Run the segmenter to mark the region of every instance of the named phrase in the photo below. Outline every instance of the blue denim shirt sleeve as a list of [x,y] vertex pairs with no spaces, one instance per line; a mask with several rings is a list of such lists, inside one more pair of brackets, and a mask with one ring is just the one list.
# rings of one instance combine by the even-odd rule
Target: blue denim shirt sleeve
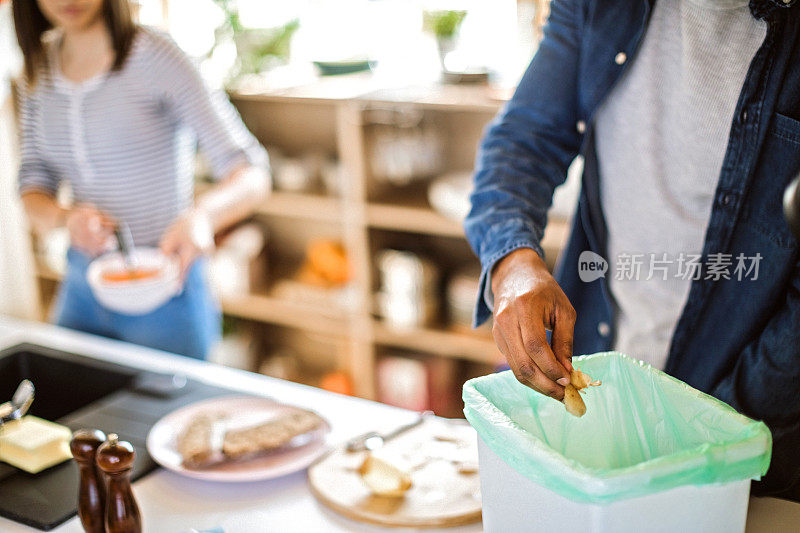
[[497,261],[515,249],[526,247],[534,249],[543,258],[543,251],[540,245],[554,189],[566,179],[567,169],[578,153],[582,139],[576,125],[580,118],[577,88],[583,3],[577,0],[554,0],[551,5],[551,13],[538,50],[512,98],[488,128],[478,152],[470,212],[465,222],[466,236],[481,262],[482,270],[474,323],[478,326],[491,316],[490,304],[485,296],[490,290],[488,283],[490,273]]

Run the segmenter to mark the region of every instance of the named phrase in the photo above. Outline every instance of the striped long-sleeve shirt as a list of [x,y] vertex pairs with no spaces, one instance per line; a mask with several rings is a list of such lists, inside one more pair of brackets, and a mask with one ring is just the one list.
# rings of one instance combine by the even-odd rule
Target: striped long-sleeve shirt
[[108,72],[81,83],[73,83],[61,75],[55,53],[49,53],[49,64],[32,89],[21,91],[21,162],[19,172],[19,191],[38,190],[55,195],[61,182],[69,182],[75,203],[90,203],[129,226],[136,245],[157,245],[165,230],[193,201],[195,147],[199,146],[216,178],[222,178],[243,164],[267,167],[267,153],[244,126],[238,114],[223,93],[210,91],[191,62],[169,37],[153,29],[140,27],[128,57],[121,70]]

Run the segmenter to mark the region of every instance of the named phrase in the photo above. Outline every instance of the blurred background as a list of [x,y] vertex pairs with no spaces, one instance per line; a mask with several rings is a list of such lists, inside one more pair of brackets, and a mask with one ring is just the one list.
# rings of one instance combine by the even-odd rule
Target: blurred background
[[[535,51],[547,12],[547,0],[514,0],[431,2],[398,0],[142,0],[133,3],[140,23],[165,29],[194,60],[209,85],[225,90],[248,127],[267,149],[272,163],[274,191],[251,219],[219,236],[210,267],[224,314],[224,338],[211,355],[214,362],[418,410],[430,409],[443,416],[460,416],[462,381],[491,371],[504,363],[492,340],[489,325],[471,329],[480,266],[463,236],[462,221],[468,210],[472,168],[481,133],[507,99]],[[16,192],[16,139],[12,85],[20,66],[8,1],[0,2],[0,254],[0,313],[46,321],[54,293],[64,272],[68,236],[60,230],[37,240],[28,230]],[[543,245],[551,268],[565,240],[577,195],[580,161],[575,162],[568,181],[557,193]],[[197,192],[208,186],[208,173],[200,153],[196,165]],[[63,186],[60,194],[67,200],[71,191]]]

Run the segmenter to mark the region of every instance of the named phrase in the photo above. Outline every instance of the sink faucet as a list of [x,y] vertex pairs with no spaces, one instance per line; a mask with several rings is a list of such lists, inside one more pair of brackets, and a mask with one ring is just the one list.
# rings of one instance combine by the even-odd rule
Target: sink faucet
[[34,399],[35,391],[34,387],[31,381],[25,379],[19,385],[10,401],[0,405],[0,429],[6,423],[22,418],[27,413]]

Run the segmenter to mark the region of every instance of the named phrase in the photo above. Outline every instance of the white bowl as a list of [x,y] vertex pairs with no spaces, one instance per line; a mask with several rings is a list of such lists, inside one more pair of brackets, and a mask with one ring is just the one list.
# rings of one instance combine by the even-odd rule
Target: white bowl
[[462,222],[469,213],[471,205],[470,198],[473,189],[472,176],[471,172],[452,172],[433,180],[428,189],[428,200],[432,207],[441,214],[455,221]]
[[155,269],[159,270],[159,275],[138,280],[115,282],[103,280],[103,273],[110,271],[126,270],[125,262],[120,252],[114,252],[101,256],[90,263],[87,272],[87,280],[94,296],[101,305],[114,312],[129,315],[141,315],[149,313],[160,307],[181,291],[181,285],[179,267],[175,260],[166,256],[159,249],[141,247],[133,251],[133,258],[138,268]]

